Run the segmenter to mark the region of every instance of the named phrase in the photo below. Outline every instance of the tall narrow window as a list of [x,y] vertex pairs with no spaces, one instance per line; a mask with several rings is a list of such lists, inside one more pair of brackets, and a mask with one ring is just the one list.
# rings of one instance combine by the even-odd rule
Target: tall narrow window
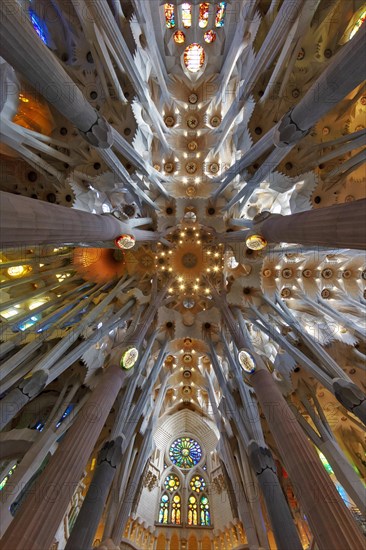
[[172,500],[171,511],[171,523],[179,525],[181,522],[181,499],[180,495],[177,493],[173,496]]
[[198,525],[198,510],[197,499],[194,495],[190,495],[188,502],[188,525],[194,525],[192,526]]
[[200,3],[199,10],[199,27],[202,28],[206,28],[208,23],[209,9],[209,3],[207,2],[203,2],[205,3]]
[[174,4],[170,3],[166,3],[164,6],[165,14],[166,26],[169,30],[170,29],[175,27],[175,19]]
[[48,32],[46,24],[42,21],[40,17],[30,8],[29,9],[29,17],[35,31],[44,43],[47,45],[48,41],[47,36]]
[[362,25],[366,20],[366,10],[364,10],[359,17],[351,31],[349,38],[350,40],[356,34]]
[[168,523],[169,505],[169,499],[168,495],[164,493],[161,498],[160,504],[159,517],[159,523],[163,524],[167,524]]
[[217,7],[216,11],[215,26],[218,27],[223,27],[225,22],[225,18],[227,2],[223,1],[225,2],[220,2]]
[[200,525],[203,526],[210,526],[211,521],[210,520],[210,516],[209,501],[207,496],[203,495],[200,499]]
[[192,9],[191,4],[187,3],[183,3],[182,6],[182,18],[183,28],[187,28],[191,27],[192,21]]

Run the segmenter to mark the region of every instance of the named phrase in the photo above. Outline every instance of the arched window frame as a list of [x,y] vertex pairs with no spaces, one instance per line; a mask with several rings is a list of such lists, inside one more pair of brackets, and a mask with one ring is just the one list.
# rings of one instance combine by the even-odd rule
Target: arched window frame
[[[210,527],[212,523],[211,516],[211,511],[210,500],[209,496],[205,490],[204,492],[200,493],[199,496],[199,525],[202,526]],[[202,501],[205,497],[207,500],[207,504],[203,504]],[[203,519],[203,517],[205,518],[207,519]]]
[[[202,469],[203,468],[199,466],[195,467],[187,478],[187,492],[188,496],[187,501],[187,524],[189,524],[189,509],[190,511],[189,503],[190,497],[193,496],[196,498],[197,508],[197,524],[193,524],[188,526],[203,526],[212,527],[211,505],[210,503],[209,486],[207,476],[207,472]],[[198,492],[192,490],[190,483],[197,475],[204,480],[205,486],[203,490]],[[208,522],[202,520],[201,511],[201,500],[204,496],[208,501]]]
[[[191,527],[199,526],[199,499],[197,498],[197,494],[191,492],[188,494],[187,505],[187,524],[190,528]],[[194,505],[193,500],[194,498],[195,503]],[[197,506],[194,508],[195,504]]]
[[[184,479],[181,472],[173,465],[163,470],[163,475],[161,479],[161,490],[159,502],[158,513],[158,523],[161,525],[178,525],[182,524],[183,516],[183,507],[182,490],[184,486]],[[175,475],[179,480],[179,487],[170,492],[165,486],[165,479],[170,475]],[[165,523],[160,521],[162,499],[165,494],[168,498],[167,505],[167,522]],[[179,506],[173,506],[178,503],[174,503],[174,498],[175,494],[179,496]],[[177,510],[179,509],[178,515],[177,512],[173,513],[173,510]]]

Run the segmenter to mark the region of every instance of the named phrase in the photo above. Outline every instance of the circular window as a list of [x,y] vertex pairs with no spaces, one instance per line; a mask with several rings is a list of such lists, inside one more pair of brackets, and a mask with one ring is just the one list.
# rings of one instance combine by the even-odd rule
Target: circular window
[[205,61],[205,53],[203,47],[196,43],[191,44],[185,49],[183,57],[185,68],[186,66],[187,70],[193,73],[198,72],[202,67]]
[[178,476],[174,474],[170,474],[165,478],[164,485],[165,489],[171,492],[175,491],[176,490],[180,487],[180,482]]
[[325,268],[327,269],[323,269],[323,271],[321,273],[322,278],[326,279],[330,279],[333,275],[333,271],[329,268]]
[[197,465],[200,461],[202,457],[202,450],[198,442],[191,438],[187,437],[183,437],[175,440],[170,447],[169,451],[169,455],[171,462],[180,468],[184,469],[188,469],[193,467]]
[[205,481],[201,476],[197,475],[191,479],[190,484],[191,490],[198,493],[203,491],[206,489],[206,485]]

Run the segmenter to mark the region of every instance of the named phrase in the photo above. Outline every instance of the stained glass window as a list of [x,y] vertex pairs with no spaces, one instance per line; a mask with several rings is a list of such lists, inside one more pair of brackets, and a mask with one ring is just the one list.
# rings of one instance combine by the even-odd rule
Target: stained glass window
[[191,27],[192,21],[192,11],[191,4],[187,3],[183,3],[182,6],[182,18],[183,28],[187,28]]
[[174,4],[168,3],[167,2],[164,6],[165,14],[166,26],[169,30],[170,29],[175,27],[175,19]]
[[209,4],[210,3],[206,2],[204,3],[200,3],[199,10],[199,27],[202,28],[206,28],[207,24],[208,24],[209,8]]
[[188,525],[198,525],[198,513],[197,498],[193,495],[192,494],[189,498],[188,503]]
[[37,314],[32,316],[28,319],[23,322],[18,324],[16,328],[16,330],[24,331],[31,327],[41,320],[42,316],[41,314]]
[[332,468],[324,455],[320,452],[318,453],[321,461],[324,467],[329,474],[334,474],[334,472]]
[[181,468],[192,468],[198,464],[202,456],[202,450],[198,442],[193,439],[187,437],[179,438],[173,442],[170,448],[169,453],[170,460],[176,465]]
[[9,479],[14,472],[14,471],[17,466],[17,464],[14,464],[11,468],[8,473],[3,479],[0,484],[0,491],[4,488]]
[[216,39],[216,33],[212,30],[210,30],[204,33],[204,41],[207,43],[213,43]]
[[228,2],[219,2],[219,3],[216,10],[215,25],[217,27],[223,27],[225,22],[226,7],[227,3]]
[[183,44],[185,41],[185,35],[182,30],[178,30],[174,33],[173,38],[175,43],[178,44]]
[[210,518],[209,501],[207,496],[203,495],[200,500],[200,525],[203,526],[210,526]]
[[191,478],[190,484],[191,490],[196,492],[198,493],[203,491],[206,489],[206,485],[205,481],[201,476],[197,475]]
[[168,523],[169,501],[169,498],[167,494],[164,493],[161,498],[160,504],[159,517],[159,523],[166,524]]
[[351,31],[349,38],[350,39],[354,36],[365,21],[366,19],[366,10],[364,10],[361,14]]
[[202,47],[198,43],[193,43],[186,48],[184,52],[184,63],[189,72],[198,72],[204,64],[205,58],[205,53]]
[[48,41],[47,36],[47,28],[45,24],[31,8],[29,8],[29,14],[30,20],[36,32],[43,42],[47,45]]
[[181,522],[181,498],[179,494],[175,494],[172,499],[171,521],[172,524],[180,524]]
[[174,474],[170,474],[165,478],[164,485],[165,489],[171,492],[175,491],[176,490],[180,487],[180,482],[178,476]]

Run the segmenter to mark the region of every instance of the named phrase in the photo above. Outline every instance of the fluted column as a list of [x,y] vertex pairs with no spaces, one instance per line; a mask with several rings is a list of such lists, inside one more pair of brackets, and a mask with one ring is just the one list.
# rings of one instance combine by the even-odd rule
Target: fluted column
[[268,242],[275,243],[288,242],[309,245],[329,246],[337,248],[366,249],[366,198],[355,201],[319,209],[315,209],[295,214],[284,216],[276,214],[263,213],[256,217],[253,230],[260,233]]
[[39,38],[34,31],[26,12],[16,0],[8,0],[0,5],[1,12],[0,23],[0,53],[2,57],[28,80],[37,92],[42,94],[46,99],[81,131],[86,132],[98,121],[98,114],[92,106],[87,102],[82,93],[77,87],[52,52]]
[[[277,546],[279,550],[303,550],[288,505],[284,496],[277,476],[276,469],[270,450],[265,444],[260,424],[255,422],[258,412],[254,411],[245,395],[246,389],[243,381],[238,371],[238,366],[231,355],[231,358],[224,338],[222,337],[232,371],[234,374],[245,411],[243,421],[241,416],[243,408],[235,406],[235,401],[230,392],[228,385],[223,385],[223,377],[216,352],[211,341],[209,343],[213,367],[223,393],[228,403],[229,409],[238,413],[233,417],[238,429],[239,449],[245,446],[253,470],[259,482],[276,541]],[[251,435],[257,438],[257,442],[253,439],[249,441]]]
[[363,547],[364,541],[361,533],[338,493],[332,481],[322,465],[315,451],[302,431],[271,375],[266,369],[261,368],[250,375],[250,379],[282,458],[303,509],[320,550],[357,550]]
[[[81,509],[66,546],[65,550],[77,550],[91,547],[98,525],[103,513],[104,507],[113,479],[120,464],[125,450],[122,444],[123,440],[128,443],[134,435],[128,434],[130,427],[134,430],[136,426],[131,417],[139,418],[139,408],[151,394],[151,390],[162,367],[167,341],[165,341],[160,351],[159,358],[151,371],[142,393],[135,408],[132,407],[129,417],[125,416],[125,411],[129,411],[131,399],[133,395],[141,365],[134,370],[134,375],[128,384],[119,409],[111,435],[111,440],[105,444],[98,459],[98,464]],[[155,337],[155,333],[151,340],[153,344]],[[150,354],[148,348],[146,354]]]
[[35,200],[31,198],[4,192],[0,192],[0,215],[2,222],[2,230],[0,236],[0,247],[7,247],[23,245],[50,244],[65,244],[78,242],[110,241],[124,233],[132,234],[138,239],[140,235],[147,232],[134,229],[110,215],[98,215],[66,207]]
[[271,453],[268,447],[263,447],[259,445],[254,440],[249,444],[248,451],[249,459],[252,467],[257,477],[263,495],[278,549],[281,550],[302,550],[302,546],[287,503],[281,488],[276,472],[276,467]]
[[99,455],[96,470],[84,501],[70,536],[64,550],[74,550],[87,549],[91,548],[97,527],[103,512],[105,502],[107,498],[109,490],[122,456],[121,449],[122,438],[120,436],[115,440],[106,442]]
[[121,387],[126,373],[116,366],[111,366],[103,375],[84,407],[50,461],[48,465],[36,482],[33,493],[29,495],[6,532],[0,544],[0,548],[4,550],[41,550],[48,549],[51,545],[55,534],[65,513],[71,497],[80,479],[106,419]]

